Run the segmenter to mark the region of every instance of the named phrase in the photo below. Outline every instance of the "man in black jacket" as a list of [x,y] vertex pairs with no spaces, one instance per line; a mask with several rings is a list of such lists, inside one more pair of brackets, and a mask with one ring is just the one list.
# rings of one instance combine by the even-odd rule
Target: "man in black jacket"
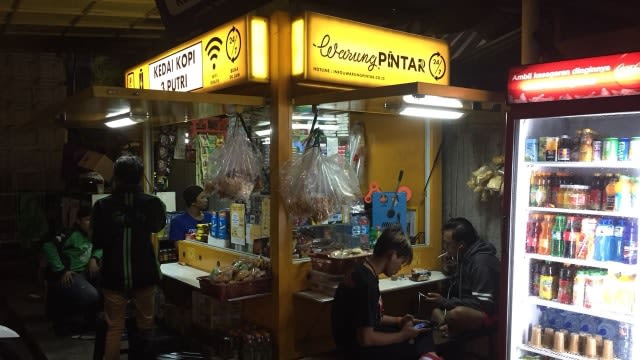
[[143,193],[140,184],[143,174],[143,165],[141,160],[134,156],[121,156],[114,164],[114,180],[115,189],[111,195],[96,202],[93,211],[92,223],[93,229],[92,236],[95,248],[103,250],[102,284],[103,288],[105,317],[108,327],[105,344],[105,359],[120,359],[120,340],[124,328],[126,307],[129,298],[133,298],[136,311],[136,322],[138,330],[150,330],[154,325],[154,292],[161,275],[151,240],[151,234],[159,231],[166,225],[165,205],[157,197]]
[[432,321],[441,324],[440,328],[444,335],[456,335],[463,332],[477,330],[492,326],[496,320],[497,305],[499,286],[500,262],[496,255],[496,248],[490,243],[480,239],[473,225],[466,218],[452,218],[443,227],[443,246],[447,254],[445,272],[450,271],[451,281],[446,297],[436,293],[428,293],[426,299],[437,305],[432,314]]

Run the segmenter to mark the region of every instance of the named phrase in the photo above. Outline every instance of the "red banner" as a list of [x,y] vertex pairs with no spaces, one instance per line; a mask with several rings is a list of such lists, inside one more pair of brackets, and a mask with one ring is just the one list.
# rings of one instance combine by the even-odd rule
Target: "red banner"
[[640,52],[629,53],[548,63],[526,65],[510,69],[507,87],[509,103],[519,103],[553,101],[600,97],[608,97],[640,94]]

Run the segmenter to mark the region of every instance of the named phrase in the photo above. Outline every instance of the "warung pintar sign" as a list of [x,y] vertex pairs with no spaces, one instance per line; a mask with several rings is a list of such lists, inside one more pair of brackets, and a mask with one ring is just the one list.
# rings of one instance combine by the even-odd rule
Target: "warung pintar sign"
[[449,52],[447,43],[444,41],[351,21],[315,13],[307,12],[304,16],[294,20],[292,24],[292,76],[308,80],[329,83],[335,83],[359,86],[380,86],[414,82],[420,82],[449,85]]

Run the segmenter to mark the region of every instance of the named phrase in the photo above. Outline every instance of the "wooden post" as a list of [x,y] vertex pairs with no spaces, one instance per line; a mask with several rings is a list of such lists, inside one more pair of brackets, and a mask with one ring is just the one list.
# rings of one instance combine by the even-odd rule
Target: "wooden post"
[[527,64],[534,63],[539,61],[539,42],[536,40],[535,35],[539,30],[540,18],[540,9],[539,0],[522,0],[521,27],[521,64]]
[[289,14],[283,11],[276,11],[271,15],[270,26],[270,71],[271,75],[270,88],[271,133],[270,164],[271,204],[270,231],[271,259],[274,277],[272,302],[274,318],[274,328],[277,346],[275,359],[290,359],[294,357],[294,335],[293,331],[294,317],[292,306],[292,294],[291,281],[292,255],[291,232],[280,196],[280,188],[281,184],[279,172],[283,165],[291,156],[290,122],[291,116],[291,27]]

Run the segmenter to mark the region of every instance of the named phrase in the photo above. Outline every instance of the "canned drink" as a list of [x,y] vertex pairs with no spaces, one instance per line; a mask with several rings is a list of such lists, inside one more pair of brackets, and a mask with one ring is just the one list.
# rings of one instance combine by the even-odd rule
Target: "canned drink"
[[603,160],[608,161],[617,161],[618,142],[618,138],[612,137],[607,138],[603,139]]
[[629,160],[632,161],[636,161],[640,160],[640,137],[632,137],[630,141],[629,152]]
[[545,161],[545,156],[547,140],[547,137],[539,137],[538,140],[538,151],[537,160],[540,161]]
[[592,161],[601,161],[602,159],[602,141],[598,140],[594,140],[592,143],[592,157],[593,155]]
[[617,160],[620,161],[628,161],[629,159],[630,138],[619,138],[618,142],[617,153]]
[[534,162],[538,161],[538,139],[534,138],[527,138],[525,144],[525,161],[528,162]]
[[218,219],[218,216],[216,211],[212,211],[211,214],[211,218],[210,235],[215,238],[216,236],[217,238]]
[[546,139],[545,156],[545,161],[557,161],[557,151],[558,147],[559,137],[547,137]]
[[227,210],[221,210],[223,211],[218,211],[218,217],[217,238],[227,240],[230,238],[229,229],[229,211]]

